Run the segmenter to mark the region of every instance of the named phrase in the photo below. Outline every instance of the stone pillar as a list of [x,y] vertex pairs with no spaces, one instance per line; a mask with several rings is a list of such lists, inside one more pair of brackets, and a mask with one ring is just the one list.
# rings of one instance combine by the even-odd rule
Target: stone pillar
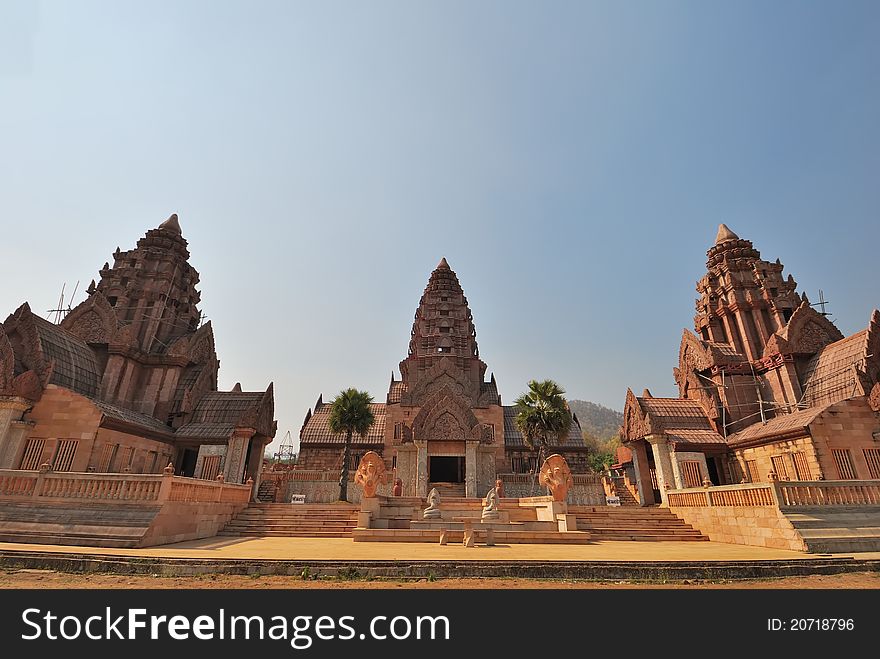
[[25,399],[15,396],[0,397],[0,469],[18,469],[16,462],[22,452],[22,446],[31,426],[29,422],[25,422],[21,420],[26,411],[33,405]]
[[418,448],[412,443],[402,444],[396,448],[397,462],[396,476],[402,481],[402,496],[416,496],[418,484],[417,465]]
[[250,440],[253,435],[253,431],[246,429],[236,429],[231,437],[228,441],[226,456],[223,473],[225,482],[238,484],[244,482],[243,475],[245,467],[244,461]]
[[248,478],[253,479],[252,498],[256,503],[262,472],[263,457],[266,446],[270,440],[262,437],[258,440],[256,437],[251,439],[252,445],[250,459],[246,468],[244,480],[246,482]]
[[426,497],[428,493],[428,461],[427,440],[419,440],[414,442],[417,448],[417,459],[416,463],[417,477],[416,481],[417,485],[415,496]]
[[474,498],[480,496],[477,491],[477,464],[476,451],[479,441],[466,441],[465,466],[465,496],[469,498]]
[[646,438],[651,445],[654,458],[656,476],[660,490],[662,503],[664,505],[668,505],[666,489],[676,489],[680,486],[676,481],[668,444],[664,435],[648,435]]
[[633,458],[633,464],[635,475],[639,490],[640,505],[644,506],[653,505],[657,503],[654,498],[653,487],[650,474],[650,470],[647,452],[648,444],[644,441],[636,441],[630,446]]

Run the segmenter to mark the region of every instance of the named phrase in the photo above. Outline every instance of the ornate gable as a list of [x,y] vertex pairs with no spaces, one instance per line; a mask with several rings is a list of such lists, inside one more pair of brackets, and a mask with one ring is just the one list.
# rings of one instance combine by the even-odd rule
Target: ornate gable
[[641,439],[652,433],[649,422],[632,390],[628,388],[623,416],[623,424],[620,430],[620,437],[623,442],[627,442]]
[[69,313],[62,321],[60,326],[68,332],[88,343],[103,344],[109,344],[113,341],[118,329],[117,315],[103,294],[96,291]]
[[810,355],[817,353],[826,346],[844,338],[839,329],[824,316],[814,310],[807,302],[803,302],[794,312],[785,328],[779,334],[784,341],[791,354]]

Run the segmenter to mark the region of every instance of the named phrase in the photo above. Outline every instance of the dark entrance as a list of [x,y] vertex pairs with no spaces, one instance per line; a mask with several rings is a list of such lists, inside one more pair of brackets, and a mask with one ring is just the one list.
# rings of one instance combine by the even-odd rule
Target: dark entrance
[[179,474],[186,477],[194,477],[195,469],[199,451],[188,448],[184,449],[180,464]]
[[429,482],[441,482],[460,483],[464,482],[465,469],[463,457],[455,456],[429,456]]
[[707,456],[706,462],[707,466],[708,474],[710,480],[712,484],[716,486],[722,484],[719,478],[719,472],[717,462],[717,458]]

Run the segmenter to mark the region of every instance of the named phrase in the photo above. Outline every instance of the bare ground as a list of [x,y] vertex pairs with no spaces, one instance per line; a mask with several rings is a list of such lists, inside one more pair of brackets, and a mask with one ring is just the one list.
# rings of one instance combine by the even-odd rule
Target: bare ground
[[309,579],[287,576],[267,576],[211,575],[196,577],[131,576],[106,574],[74,574],[45,570],[0,570],[0,588],[7,589],[299,589],[389,589],[408,588],[431,589],[532,589],[536,588],[587,589],[610,589],[661,588],[688,589],[880,589],[880,573],[872,572],[783,578],[767,580],[706,581],[688,580],[682,582],[590,581],[491,578],[395,580],[366,579],[344,580],[333,578]]

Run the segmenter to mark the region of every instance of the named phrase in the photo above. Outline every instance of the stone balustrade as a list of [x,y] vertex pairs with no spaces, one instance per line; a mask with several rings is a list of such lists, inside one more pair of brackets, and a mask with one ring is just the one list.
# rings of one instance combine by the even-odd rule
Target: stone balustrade
[[221,481],[209,481],[165,474],[107,474],[64,472],[49,472],[18,470],[0,470],[0,498],[11,500],[42,500],[113,501],[135,503],[163,503],[167,501],[201,503],[247,503],[250,499],[252,484],[228,484]]
[[676,490],[671,490],[667,493],[670,508],[716,507],[751,507],[772,506],[786,508],[798,507],[880,505],[880,480],[857,481],[853,480],[836,481],[780,481]]

